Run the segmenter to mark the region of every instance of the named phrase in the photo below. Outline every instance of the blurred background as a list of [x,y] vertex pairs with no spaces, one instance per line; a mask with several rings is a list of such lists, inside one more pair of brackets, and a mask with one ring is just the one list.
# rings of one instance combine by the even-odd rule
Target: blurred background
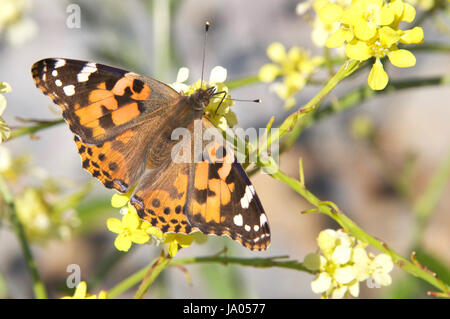
[[[6,94],[8,106],[2,117],[13,128],[25,125],[17,118],[46,120],[59,119],[58,108],[35,87],[30,70],[35,61],[48,57],[61,57],[94,61],[123,68],[170,83],[175,82],[178,69],[184,66],[191,70],[189,83],[200,78],[205,20],[212,22],[206,49],[205,75],[216,65],[226,67],[229,81],[257,75],[260,67],[268,62],[266,47],[277,40],[288,48],[294,45],[308,49],[315,55],[321,55],[323,51],[311,42],[311,26],[305,18],[296,14],[297,0],[271,1],[246,0],[208,1],[195,0],[175,1],[113,0],[97,1],[0,1],[0,19],[9,2],[20,7],[17,18],[22,23],[11,32],[4,25],[0,40],[0,80],[10,83],[13,91]],[[280,157],[281,170],[297,178],[299,156],[303,161],[307,188],[321,199],[333,201],[365,231],[387,243],[403,256],[409,258],[412,249],[417,250],[421,261],[439,274],[444,281],[450,282],[450,186],[446,186],[432,212],[425,221],[420,221],[415,213],[415,205],[439,167],[448,157],[450,146],[450,89],[443,85],[411,89],[378,96],[344,112],[327,117],[304,131],[293,147]],[[20,163],[32,171],[15,183],[14,190],[20,193],[31,185],[44,185],[59,195],[78,191],[82,194],[76,208],[76,221],[56,238],[41,240],[36,234],[32,247],[40,272],[52,298],[73,294],[65,286],[67,264],[79,264],[82,280],[97,280],[98,286],[90,286],[94,292],[109,288],[146,265],[160,252],[155,246],[140,245],[126,254],[118,253],[113,244],[115,235],[106,229],[106,217],[119,217],[118,210],[110,206],[111,191],[105,189],[82,169],[69,127],[63,124],[39,132],[32,138],[24,136],[3,144]],[[148,296],[155,298],[319,298],[310,290],[311,274],[284,269],[213,265],[186,265],[192,281],[187,280],[185,273],[176,268],[166,270],[155,283]],[[227,246],[229,256],[262,257],[286,255],[301,262],[307,253],[317,251],[316,237],[322,229],[339,227],[330,218],[317,214],[300,215],[311,206],[287,186],[261,173],[251,178],[269,218],[272,234],[272,244],[266,252],[251,252],[229,239],[212,237],[202,245],[195,244],[179,252],[178,257],[212,255]],[[0,297],[32,298],[31,281],[17,238],[5,223],[0,221]],[[270,91],[268,84],[258,82],[232,91],[233,98],[262,99],[263,103],[236,103],[233,107],[241,127],[265,127],[272,115],[277,125],[290,113],[283,108],[283,101]],[[394,268],[392,286],[377,289],[361,284],[361,298],[424,298],[431,287]],[[402,69],[386,67],[391,79],[422,78],[449,75],[450,57],[448,53],[416,53],[417,65],[413,68]],[[426,41],[449,45],[448,20],[446,16],[447,35],[430,19],[423,25]],[[329,97],[329,101],[367,82],[367,70],[340,84]],[[308,86],[297,95],[297,107],[305,103],[320,90],[320,86]],[[79,28],[67,20],[74,11],[70,4],[79,5],[81,18]],[[93,185],[88,190],[85,185],[89,182]]]

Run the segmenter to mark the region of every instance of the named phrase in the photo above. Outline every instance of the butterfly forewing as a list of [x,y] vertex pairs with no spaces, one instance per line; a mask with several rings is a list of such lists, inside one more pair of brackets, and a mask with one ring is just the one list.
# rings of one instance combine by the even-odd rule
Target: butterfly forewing
[[149,118],[154,118],[162,115],[167,112],[166,108],[176,104],[180,98],[178,93],[166,85],[156,80],[140,76],[134,73],[97,63],[75,60],[54,58],[37,61],[32,68],[32,74],[37,87],[62,108],[64,118],[68,123],[71,130],[80,137],[84,143],[99,143],[114,137],[126,129],[139,124]]

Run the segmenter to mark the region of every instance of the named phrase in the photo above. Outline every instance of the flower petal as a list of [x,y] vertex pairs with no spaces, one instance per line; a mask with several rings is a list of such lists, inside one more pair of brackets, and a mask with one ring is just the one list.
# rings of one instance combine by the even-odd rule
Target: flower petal
[[180,83],[184,82],[188,79],[189,75],[189,69],[185,67],[181,67],[178,72],[176,80],[176,82]]
[[373,264],[374,265],[383,272],[387,273],[393,270],[394,265],[390,256],[386,254],[380,254],[376,256],[372,262]]
[[354,284],[349,286],[348,289],[349,292],[351,296],[356,297],[360,296],[359,295],[359,281],[355,281],[355,283]]
[[343,287],[336,288],[332,291],[331,296],[332,299],[340,299],[344,298],[346,291],[347,293],[347,287],[345,286],[341,286]]
[[404,33],[400,38],[400,42],[410,44],[415,43],[413,44],[421,43],[423,42],[424,34],[423,29],[420,27],[414,27],[413,29],[404,31]]
[[339,29],[331,35],[327,40],[326,42],[326,46],[329,48],[334,48],[339,47],[343,45],[346,39],[346,31],[342,29]]
[[287,59],[285,47],[280,43],[279,42],[275,42],[271,44],[270,44],[267,49],[267,54],[269,58],[275,62],[280,63]]
[[227,75],[227,70],[221,66],[215,66],[211,71],[209,81],[211,83],[222,83],[226,81]]
[[332,281],[332,280],[328,273],[322,272],[311,282],[311,288],[314,293],[322,293],[326,291],[330,288]]
[[379,30],[379,37],[380,41],[383,46],[388,48],[392,46],[393,44],[398,42],[400,38],[400,36],[397,31],[389,27],[385,26]]
[[149,241],[150,238],[148,234],[143,230],[135,230],[131,235],[131,241],[137,244],[143,244]]
[[279,66],[275,64],[266,64],[261,67],[258,74],[260,80],[263,82],[269,83],[274,81],[276,77],[280,74],[281,70]]
[[377,28],[375,24],[369,23],[364,22],[366,21],[361,21],[361,23],[356,25],[355,25],[354,29],[356,37],[364,41],[367,41],[373,38],[374,38],[377,33]]
[[392,279],[390,275],[385,273],[374,273],[372,276],[373,280],[377,283],[382,286],[387,286],[391,284],[392,283]]
[[416,13],[415,8],[411,5],[406,2],[404,2],[403,12],[401,21],[410,22],[411,22],[414,20]]
[[107,226],[108,230],[114,233],[120,233],[122,230],[122,223],[119,219],[115,218],[108,218],[107,221]]
[[355,275],[353,271],[353,267],[349,265],[350,266],[347,266],[335,269],[334,276],[333,276],[336,281],[341,284],[347,284],[353,280],[355,279]]
[[330,24],[334,22],[339,20],[342,15],[344,11],[342,7],[336,4],[332,3],[329,3],[323,6],[322,6],[318,12],[318,15],[321,21],[326,24]]
[[354,42],[354,44],[352,40],[352,43],[347,44],[346,47],[345,51],[347,56],[352,59],[360,61],[364,61],[368,59],[372,56],[372,53],[369,47],[365,42],[359,41]]
[[127,236],[120,234],[119,234],[115,240],[114,243],[115,247],[120,251],[128,251],[131,247],[132,243],[131,239]]
[[351,256],[352,250],[350,247],[342,246],[344,245],[340,245],[336,247],[331,257],[332,261],[336,264],[341,265],[345,264],[349,261]]
[[368,80],[369,87],[373,90],[381,90],[385,88],[388,82],[388,76],[386,72],[384,71],[383,66],[380,60],[378,59],[377,59],[372,68],[369,75]]
[[390,60],[392,64],[398,67],[411,67],[415,65],[416,63],[416,59],[414,55],[409,51],[404,49],[400,49],[398,50],[392,51],[388,53],[389,60]]
[[111,205],[116,208],[120,208],[124,206],[128,203],[129,199],[130,198],[128,194],[119,194],[117,193],[113,195],[111,199]]
[[137,214],[132,213],[130,212],[122,217],[122,223],[123,225],[131,230],[134,230],[138,228],[140,224],[140,220]]
[[87,289],[87,285],[85,281],[81,281],[77,286],[75,292],[73,296],[73,299],[84,299],[86,296]]

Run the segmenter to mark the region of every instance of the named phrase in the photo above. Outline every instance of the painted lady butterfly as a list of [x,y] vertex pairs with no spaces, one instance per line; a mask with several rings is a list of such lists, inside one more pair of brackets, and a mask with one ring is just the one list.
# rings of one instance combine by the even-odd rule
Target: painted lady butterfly
[[215,94],[215,88],[200,89],[190,95],[180,94],[167,85],[154,79],[98,63],[58,58],[49,58],[36,62],[32,67],[32,75],[38,88],[62,108],[62,114],[75,136],[75,142],[82,159],[82,166],[107,187],[125,193],[136,185],[130,200],[140,217],[165,233],[170,232],[188,234],[198,230],[206,234],[227,235],[252,250],[265,250],[270,242],[270,232],[265,213],[252,184],[233,153],[218,143],[203,145],[206,152],[200,160],[187,163],[175,163],[171,157],[171,149],[178,142],[171,139],[172,130],[181,126],[193,132],[195,120],[200,120],[204,129],[213,127],[212,123],[204,117],[204,109]]

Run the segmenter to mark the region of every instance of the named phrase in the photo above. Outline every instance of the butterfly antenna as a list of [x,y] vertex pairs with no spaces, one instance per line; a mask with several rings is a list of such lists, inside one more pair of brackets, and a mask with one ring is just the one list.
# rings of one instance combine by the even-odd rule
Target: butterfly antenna
[[203,47],[202,58],[202,62],[201,79],[201,89],[203,86],[204,67],[205,65],[205,55],[207,39],[207,36],[210,25],[210,22],[208,21],[206,21],[205,26],[205,34]]

